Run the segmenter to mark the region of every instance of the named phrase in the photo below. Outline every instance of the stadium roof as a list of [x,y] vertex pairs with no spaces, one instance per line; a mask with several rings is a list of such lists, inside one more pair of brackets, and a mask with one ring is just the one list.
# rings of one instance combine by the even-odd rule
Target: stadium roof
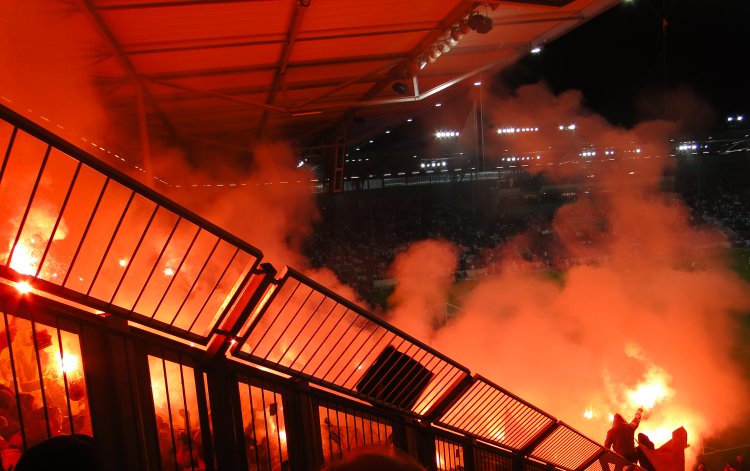
[[[71,7],[63,19],[70,28],[90,28],[90,53],[94,58],[87,71],[106,100],[107,111],[118,117],[148,124],[149,139],[180,143],[184,146],[200,143],[247,149],[258,139],[266,136],[290,141],[300,148],[331,145],[339,136],[354,144],[419,111],[456,85],[473,83],[478,74],[511,65],[535,47],[551,41],[616,4],[619,0],[530,0],[477,2],[454,0],[66,0]],[[439,47],[445,51],[431,63],[429,59]],[[450,40],[453,29],[463,29],[463,34],[456,33],[457,43]]]

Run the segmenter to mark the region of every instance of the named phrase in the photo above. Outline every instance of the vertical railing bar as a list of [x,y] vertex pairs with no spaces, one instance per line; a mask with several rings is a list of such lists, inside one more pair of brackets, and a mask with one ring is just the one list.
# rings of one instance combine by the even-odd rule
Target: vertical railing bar
[[[524,446],[541,428],[537,411],[520,402],[516,402],[513,407],[514,415],[518,420],[519,424],[513,436],[519,436],[524,438]],[[520,408],[520,412],[514,412]],[[531,427],[535,430],[530,431]]]
[[[520,449],[528,442],[529,437],[525,430],[522,427],[517,426],[508,429],[505,435],[505,442],[511,445],[513,448]],[[517,411],[522,405],[509,396],[505,396],[503,400],[503,407],[506,412],[506,415],[521,423],[525,422],[525,418],[523,409],[519,414]],[[518,442],[522,440],[524,441],[520,444]],[[500,421],[503,417],[499,417]]]
[[120,289],[124,280],[129,272],[133,262],[151,226],[160,207],[159,205],[155,204],[154,209],[151,214],[145,228],[144,228],[138,241],[119,280],[111,297],[108,303],[112,304]]
[[[182,364],[182,358],[180,355],[179,360],[180,377],[182,396],[185,421],[185,425],[188,442],[188,448],[190,455],[191,468],[195,469],[194,459],[193,454],[192,433],[190,419],[190,415],[188,407],[186,393],[185,389],[184,372],[185,365]],[[195,370],[191,368],[191,369],[195,377]]]
[[10,157],[17,134],[19,128],[14,126],[5,152],[2,164],[0,167],[0,186],[3,180],[7,165],[9,161]]
[[104,253],[94,275],[91,283],[86,292],[86,296],[89,296],[95,284],[101,270],[109,253],[120,228],[124,220],[126,214],[135,196],[135,192],[131,191],[130,195],[126,204],[116,225],[112,235],[107,245]]
[[461,427],[462,421],[464,421],[469,413],[481,407],[487,396],[480,391],[486,386],[481,383],[475,383],[471,388],[455,405],[444,417],[442,421],[454,427]]
[[[301,312],[306,306],[307,302],[315,291],[314,289],[310,289],[309,293],[306,295],[296,310],[281,331],[276,337],[273,343],[268,349],[268,354],[263,358],[268,359],[269,356],[273,351],[289,329],[294,321]],[[279,363],[281,358],[283,358],[283,353],[279,360],[273,362],[275,363]],[[309,322],[309,318],[305,323]],[[312,314],[309,316],[312,317]]]
[[[387,334],[390,333],[388,330],[376,324],[375,329],[371,331],[371,335],[378,331],[378,330],[382,331],[382,335],[380,337],[373,345],[379,345],[380,343]],[[361,362],[359,362],[359,365],[363,364],[367,357],[371,355],[374,352],[371,350],[366,354],[365,354]],[[350,378],[354,375],[357,370],[354,370],[349,376],[346,380],[341,383],[342,385],[346,385]],[[360,348],[364,347],[366,343],[363,343]]]
[[[372,329],[367,337],[364,341],[360,342],[359,346],[356,351],[352,354],[352,358],[355,358],[364,347],[375,332],[375,329]],[[365,318],[365,322],[354,337],[355,340],[364,329],[368,326],[373,323]],[[354,374],[355,370],[349,374],[349,376],[341,383],[345,385]],[[335,384],[341,374],[341,372],[331,381]],[[353,341],[350,345],[354,344]]]
[[419,412],[420,414],[439,398],[441,393],[449,386],[446,384],[447,376],[443,372],[449,365],[437,356],[426,351],[431,356],[430,360],[422,365],[432,373],[432,379],[426,385],[425,389],[420,395],[424,395],[424,399],[420,402],[415,403],[415,409],[420,405]]
[[[295,365],[299,359],[310,344],[312,340],[318,333],[327,322],[333,312],[335,308],[338,304],[334,302],[325,317],[318,325],[312,335],[308,336],[307,341],[300,351],[300,353],[295,360],[288,366],[292,369],[300,371]],[[331,299],[327,297],[324,300],[327,299]],[[305,365],[304,364],[303,369]]]
[[36,324],[32,315],[31,319],[32,337],[32,342],[35,353],[37,370],[39,377],[39,382],[45,421],[45,426],[47,433],[47,438],[51,438],[51,431],[49,421],[49,416],[47,408],[47,401],[43,375],[41,365],[40,351],[37,337]]
[[[416,361],[418,365],[413,368],[407,369],[405,364],[401,369],[403,372],[399,380],[394,389],[395,390],[400,392],[393,398],[392,402],[396,404],[400,403],[408,392],[409,389],[417,379],[415,372],[418,371],[420,365],[429,371],[421,362],[428,353],[429,352],[414,344],[411,344],[407,350],[411,350],[414,346],[417,350],[414,355],[409,354],[409,358],[413,361]],[[419,360],[416,359],[416,354],[423,353]]]
[[[478,415],[486,416],[485,412],[488,407],[487,403],[491,401],[492,395],[487,392],[490,386],[485,383],[475,383],[478,385],[467,394],[466,400],[461,403],[457,404],[456,417],[451,419],[448,423],[454,427],[462,430],[467,428],[465,424],[471,417],[473,412]],[[459,404],[462,407],[458,409]]]
[[[211,298],[218,288],[224,278],[230,267],[234,262],[241,250],[239,247],[235,247],[235,250],[230,260],[224,267],[221,274],[217,279],[212,288],[209,292],[197,314],[188,328],[187,331],[191,332],[195,324],[202,314],[209,302]],[[217,323],[211,329],[212,332],[219,328]],[[217,246],[221,242],[220,238],[217,242]]]
[[104,182],[94,207],[89,217],[76,249],[67,269],[66,274],[62,281],[61,286],[65,287],[70,276],[74,269],[75,264],[91,227],[95,216],[110,182],[110,178],[107,177]]
[[220,238],[216,237],[216,241],[213,246],[205,261],[201,267],[192,284],[186,295],[178,308],[172,320],[169,324],[171,326],[173,325],[196,286],[198,282],[203,274],[215,252],[221,240]]
[[[337,327],[345,317],[350,310],[344,306],[345,309],[342,312],[338,320],[335,322],[333,326],[319,344],[313,353],[310,358],[315,358],[322,347],[327,341],[331,336],[331,335]],[[309,376],[316,377],[318,371],[323,364],[328,355],[326,355],[319,363],[317,367],[313,371]],[[334,308],[342,305],[337,303]],[[329,352],[330,355],[330,349]]]
[[23,232],[24,227],[29,214],[45,168],[48,161],[52,146],[48,145],[46,150],[31,192],[18,228],[14,242],[9,253],[6,265],[10,266],[15,250]]
[[460,429],[479,435],[480,434],[494,440],[498,440],[491,435],[493,429],[500,426],[504,421],[502,403],[502,399],[494,395],[487,395],[482,401],[473,414],[467,414]]
[[166,361],[164,358],[164,353],[162,350],[161,352],[162,372],[164,380],[165,386],[165,395],[167,402],[167,408],[168,416],[170,424],[170,430],[172,442],[172,452],[175,464],[175,470],[177,471],[178,469],[177,451],[174,427],[174,425],[171,408],[171,400],[169,392],[169,384],[167,376],[166,367]]
[[[438,373],[438,376],[443,378],[436,383],[433,389],[437,391],[429,405],[431,405],[441,397],[451,386],[455,384],[458,378],[463,376],[467,373],[440,359],[441,365],[442,365]],[[442,370],[448,369],[449,371],[444,374]]]
[[[386,374],[386,376],[394,378],[398,381],[394,387],[393,384],[393,380],[388,383],[392,390],[398,390],[400,385],[404,384],[408,379],[409,374],[411,370],[406,368],[408,367],[405,361],[404,363],[396,372],[392,373],[393,367]],[[399,351],[397,347],[393,354],[401,353],[413,361],[416,361],[411,353],[407,353],[414,347],[420,352],[420,347],[409,341],[409,346],[402,352]],[[399,394],[394,397],[388,395],[386,401],[401,407],[397,400],[400,396]],[[400,347],[406,342],[405,338],[399,346]]]
[[[384,370],[384,365],[380,365],[377,370],[373,372],[372,376],[369,378],[367,382],[363,384],[361,389],[366,389],[371,386],[372,381],[374,381],[375,376],[377,376],[379,372],[384,371],[385,375],[383,376],[388,376],[393,367],[387,369],[389,370]],[[402,340],[399,345],[400,347],[406,340],[405,338],[397,337],[397,334],[392,332],[394,339],[391,340],[391,342],[396,339]],[[399,354],[398,348],[394,345],[394,349],[393,353],[388,356]],[[387,361],[383,363],[387,363]]]
[[[480,420],[475,423],[474,428],[479,433],[483,429],[486,436],[491,439],[504,443],[508,441],[512,432],[509,428],[510,426],[506,420],[508,417],[513,418],[508,407],[509,397],[501,393],[501,394],[490,395],[490,402],[486,403],[484,410],[490,409],[496,413],[482,415]],[[489,433],[492,429],[497,427],[502,428],[503,432],[503,436],[500,440],[490,437]]]
[[[263,408],[263,413],[265,433],[265,437],[267,442],[270,435],[269,433],[269,429],[268,425],[269,421],[268,416],[266,410],[267,410],[266,403],[266,391],[264,387],[261,391],[261,395]],[[268,469],[272,469],[271,455],[270,448],[268,454],[267,452],[266,460],[268,467]]]
[[68,418],[71,434],[76,433],[74,425],[72,410],[70,399],[67,374],[64,365],[65,353],[63,347],[61,332],[59,326],[59,319],[55,316],[55,327],[57,331],[57,335],[59,347],[60,359],[62,373],[66,400],[66,404],[68,411]]
[[279,402],[277,396],[281,398],[283,403],[283,395],[277,394],[274,390],[274,400],[277,405],[276,408],[276,431],[278,447],[279,455],[279,463],[283,463],[283,455],[281,435],[281,426],[280,428],[281,423],[279,419],[280,413],[281,408],[278,406]]
[[[297,332],[293,339],[289,343],[287,347],[281,354],[279,358],[278,363],[280,363],[285,357],[306,327],[309,325],[312,318],[326,299],[327,298],[323,297],[316,307],[312,311],[307,321],[305,321],[303,326]],[[302,351],[301,349],[295,358],[291,361],[290,365],[294,364],[301,355]],[[287,327],[290,327],[292,323],[301,309],[299,309],[295,315],[292,320],[290,320]],[[311,291],[306,299],[304,305],[307,302],[315,291]]]
[[[347,334],[352,327],[356,322],[359,317],[358,313],[351,311],[355,313],[355,315],[345,330],[339,338],[341,340],[346,337]],[[338,363],[341,358],[340,356],[338,359],[334,359],[331,363],[330,369],[320,376],[322,380],[330,382],[329,380],[326,379],[329,374]],[[325,362],[333,352],[335,347],[330,349],[328,353],[324,359]]]
[[154,318],[175,281],[179,275],[182,267],[189,253],[192,249],[200,231],[200,227],[196,225],[196,231],[187,249],[184,253],[172,276],[171,275],[170,280],[165,289],[150,318]]
[[[355,410],[354,414],[355,420],[355,429],[356,425],[358,419],[361,424],[361,437],[363,441],[362,444],[368,444],[366,433],[366,427],[369,422],[366,423],[363,412],[358,414]],[[359,436],[355,434],[357,447],[359,445]]]
[[[468,421],[473,420],[473,425],[475,430],[483,426],[487,421],[491,422],[495,414],[489,413],[501,403],[501,398],[494,394],[491,387],[483,382],[481,391],[477,391],[478,398],[474,405],[474,410],[466,414],[463,419],[453,425],[461,430],[467,430],[472,428]],[[479,420],[472,418],[479,417]]]
[[[296,280],[297,284],[293,289],[287,299],[283,301],[282,306],[278,309],[273,318],[269,322],[267,327],[264,332],[260,334],[259,338],[262,340],[268,335],[270,331],[274,326],[279,317],[285,309],[286,307],[302,284],[300,281]],[[274,315],[269,313],[270,306],[263,312],[263,316],[270,315]],[[259,341],[253,349],[251,353],[254,355],[255,350],[259,347],[261,342]],[[270,349],[268,354],[267,352],[262,358],[265,360],[270,352]],[[289,279],[291,278],[287,278],[287,283]]]
[[46,245],[34,277],[38,278],[44,265],[47,256],[54,240],[54,237],[61,222],[76,183],[82,166],[82,162],[78,161],[77,165],[58,214],[50,235],[50,239]]
[[330,419],[330,409],[326,403],[324,406],[323,406],[326,412],[326,418],[324,422],[327,426],[329,453],[330,459],[333,460],[333,449],[331,429],[332,425]]
[[349,434],[348,414],[343,410],[339,410],[338,413],[339,414],[343,415],[344,428],[346,432],[345,437],[346,435],[346,450],[347,452],[351,451],[352,447],[352,445]]
[[462,396],[458,398],[454,404],[449,408],[448,408],[442,416],[437,418],[437,422],[441,423],[446,425],[453,426],[454,421],[458,418],[463,416],[462,414],[466,403],[471,400],[471,389]]
[[252,436],[254,452],[254,457],[256,464],[256,470],[261,468],[259,459],[258,446],[258,439],[256,430],[255,415],[253,397],[253,387],[248,381],[247,385],[250,404],[250,418],[252,429]]
[[[455,384],[458,377],[464,374],[464,372],[441,360],[439,360],[442,367],[435,377],[440,378],[438,381],[433,381],[432,392],[433,390],[432,398],[427,402],[427,397],[419,404],[423,404],[420,413],[422,415],[446,392],[451,385]],[[443,370],[447,368],[453,372],[444,374],[443,375]]]
[[447,410],[439,420],[442,423],[450,425],[454,425],[455,421],[462,417],[467,406],[470,402],[476,399],[476,390],[482,386],[478,381],[470,386],[469,390],[464,393],[456,402],[456,403]]
[[[13,379],[17,409],[18,420],[23,442],[24,449],[25,451],[27,443],[22,410],[20,388],[18,381],[17,372],[14,356],[11,333],[8,318],[7,312],[4,312],[5,333],[7,337],[8,350],[11,367],[11,371],[13,375]],[[5,305],[3,305],[3,310],[5,311]]]
[[[349,416],[351,415],[344,411],[340,411],[343,415],[346,433],[347,439],[347,451],[350,451],[352,447],[349,438],[350,434],[349,429],[350,431],[349,424]],[[355,445],[357,444],[356,423],[356,418],[355,421],[354,425],[355,431]]]
[[[182,216],[178,216],[164,244],[161,249],[159,254],[152,266],[148,276],[143,284],[139,293],[136,297],[130,309],[131,312],[136,312],[135,309],[144,293],[148,287],[153,276],[156,271],[158,263],[162,260],[164,254],[169,246],[179,224],[182,220]],[[149,317],[153,319],[153,315]]]

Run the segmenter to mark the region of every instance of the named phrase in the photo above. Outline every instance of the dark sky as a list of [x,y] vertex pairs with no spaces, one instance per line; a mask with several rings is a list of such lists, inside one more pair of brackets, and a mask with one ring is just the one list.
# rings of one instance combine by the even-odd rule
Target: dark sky
[[664,96],[663,90],[691,90],[712,108],[718,121],[729,114],[750,112],[750,73],[746,70],[750,64],[750,0],[634,0],[622,3],[548,44],[540,55],[528,57],[502,75],[502,83],[512,86],[544,80],[558,93],[567,89],[578,89],[583,92],[585,105],[616,124],[627,125],[644,118],[643,104],[644,100],[661,101],[660,109],[675,107]]

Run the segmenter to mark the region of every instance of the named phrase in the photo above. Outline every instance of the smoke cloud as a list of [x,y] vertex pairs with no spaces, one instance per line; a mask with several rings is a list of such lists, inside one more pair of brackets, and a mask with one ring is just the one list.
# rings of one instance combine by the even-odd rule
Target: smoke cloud
[[[542,85],[521,87],[514,96],[488,105],[495,125],[556,129],[576,122],[576,133],[515,135],[487,148],[487,154],[536,149],[540,164],[527,167],[531,173],[543,172],[557,181],[586,177],[591,194],[559,209],[553,222],[562,257],[573,262],[560,280],[531,269],[532,261],[520,255],[527,242],[523,234],[496,250],[504,255],[498,276],[483,280],[462,299],[463,312],[446,324],[442,322],[451,281],[448,276],[457,266],[457,249],[445,241],[418,242],[396,260],[392,270],[399,283],[391,299],[390,319],[397,325],[472,369],[589,435],[603,440],[612,413],[632,414],[637,406],[637,385],[660,381],[663,392],[643,426],[658,445],[666,438],[648,425],[663,425],[668,432],[683,424],[692,442],[748,420],[748,384],[730,355],[736,341],[737,313],[750,310],[748,287],[723,265],[720,249],[726,242],[719,232],[691,225],[689,212],[682,202],[659,188],[662,173],[672,165],[665,143],[676,123],[655,120],[627,129],[617,129],[581,106],[581,94],[573,91],[554,96]],[[254,150],[254,166],[240,173],[229,167],[212,168],[211,173],[189,166],[179,150],[155,150],[156,173],[186,186],[170,191],[170,196],[227,231],[260,248],[275,266],[289,265],[302,269],[346,298],[356,299],[354,291],[342,285],[329,270],[310,270],[299,246],[309,234],[317,213],[307,171],[294,167],[294,151],[283,143],[265,143]],[[96,44],[89,27],[71,28],[71,21],[87,21],[78,11],[50,11],[46,1],[8,2],[0,19],[0,96],[14,108],[38,110],[51,119],[96,135],[107,120],[89,77],[76,74],[96,58],[88,44]],[[587,145],[601,150],[610,145],[618,154],[605,166],[582,165],[579,151]],[[216,185],[236,184],[230,190]]]
[[0,93],[2,104],[30,117],[39,124],[47,127],[71,139],[71,136],[94,138],[106,134],[108,118],[92,85],[93,78],[85,73],[98,58],[91,46],[100,42],[87,19],[73,5],[57,4],[53,7],[43,0],[29,0],[20,2],[4,2],[0,23]]
[[[661,177],[674,162],[669,158],[668,137],[678,124],[653,120],[628,129],[617,129],[581,106],[581,93],[570,91],[554,97],[542,84],[519,88],[517,94],[486,107],[494,112],[493,121],[499,126],[554,128],[575,123],[575,132],[514,134],[498,146],[513,151],[540,149],[541,165],[527,167],[530,172],[543,172],[554,182],[581,180],[589,191],[557,211],[552,222],[558,246],[549,250],[559,256],[558,266],[570,266],[559,278],[534,268],[534,256],[525,250],[529,235],[521,234],[493,252],[503,254],[498,276],[483,279],[462,299],[462,313],[434,329],[436,306],[448,300],[449,286],[442,277],[447,267],[455,266],[455,253],[441,241],[441,258],[427,252],[428,242],[418,243],[397,260],[394,323],[456,360],[573,426],[590,437],[603,441],[614,412],[632,416],[638,406],[646,405],[648,418],[640,426],[659,447],[682,425],[688,430],[691,454],[699,453],[699,441],[748,420],[748,381],[732,358],[740,312],[750,311],[750,289],[726,267],[721,254],[727,242],[719,231],[691,224],[689,209],[674,195],[661,190]],[[587,165],[577,153],[588,145],[599,150],[612,148],[614,161]],[[413,300],[406,309],[405,298]]]

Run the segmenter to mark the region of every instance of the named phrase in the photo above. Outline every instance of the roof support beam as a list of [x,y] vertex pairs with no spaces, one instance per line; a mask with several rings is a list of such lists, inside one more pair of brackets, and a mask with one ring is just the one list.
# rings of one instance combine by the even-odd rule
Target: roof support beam
[[[158,73],[149,75],[149,79],[170,80],[185,78],[192,78],[205,76],[237,74],[241,73],[273,70],[278,68],[278,64],[258,64],[258,65],[217,69],[207,69],[169,73]],[[287,68],[294,68],[313,67],[354,63],[396,60],[408,57],[408,54],[398,53],[374,54],[373,55],[341,57],[324,60],[317,60],[293,62],[288,63]]]
[[[480,2],[471,2],[467,8],[465,2],[461,2],[448,13],[418,44],[407,55],[407,60],[413,60],[428,47],[436,41],[446,31],[455,23],[479,6]],[[386,87],[390,81],[390,78],[386,78],[375,84],[368,92],[363,95],[362,100],[370,100]]]
[[[159,107],[156,101],[149,91],[146,84],[124,52],[116,38],[99,13],[92,5],[90,0],[76,0],[78,7],[87,17],[104,38],[111,51],[133,83],[133,85],[136,89],[137,109],[145,115],[138,118],[142,129],[146,128],[147,117],[145,116],[146,110],[146,105],[150,106],[159,118],[174,140],[178,140],[178,135],[173,125],[166,115]],[[149,153],[143,155],[144,163],[144,168],[146,165],[145,160],[150,158]],[[145,135],[143,138],[148,139]]]
[[182,90],[213,97],[250,106],[264,109],[265,111],[288,112],[289,110],[285,108],[247,100],[230,95],[209,90],[202,89],[198,89],[184,85],[168,81],[155,79],[149,79],[151,82],[162,85]]
[[[294,4],[286,41],[282,50],[281,55],[268,97],[267,96],[266,105],[272,105],[276,100],[280,87],[285,87],[287,67],[289,66],[291,54],[300,31],[303,18],[307,7],[303,6],[298,0],[292,0]],[[269,116],[269,111],[265,110],[261,118],[258,131],[260,136],[264,136]]]

